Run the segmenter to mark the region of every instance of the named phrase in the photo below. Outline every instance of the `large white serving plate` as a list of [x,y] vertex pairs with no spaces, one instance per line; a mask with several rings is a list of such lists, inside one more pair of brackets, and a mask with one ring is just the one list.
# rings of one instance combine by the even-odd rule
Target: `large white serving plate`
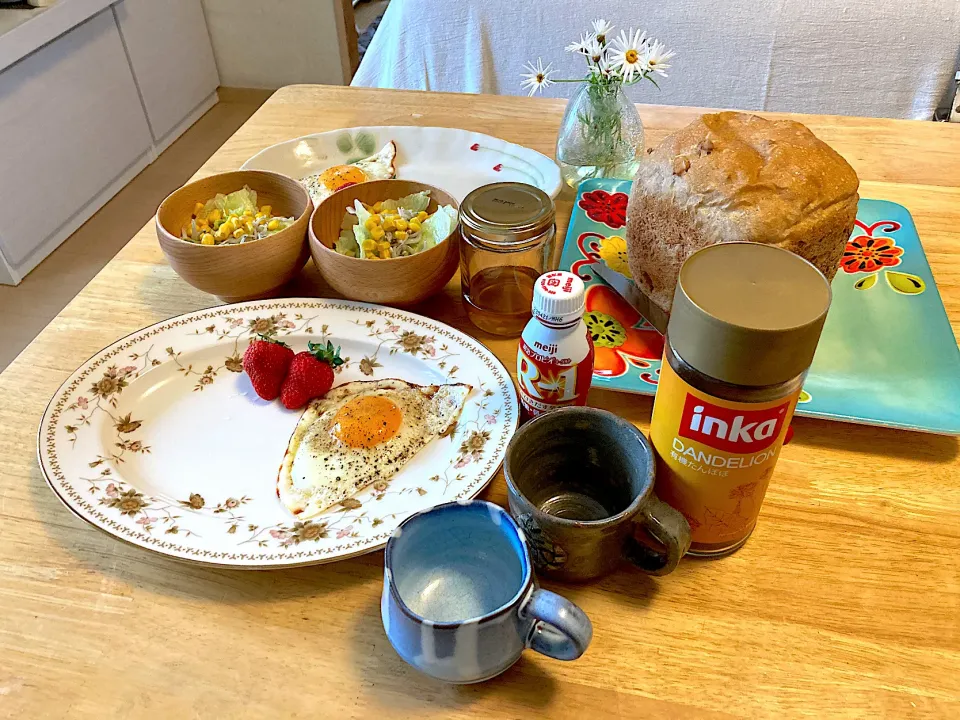
[[350,128],[304,136],[268,147],[244,163],[241,169],[256,169],[277,172],[299,179],[322,171],[334,165],[350,163],[373,154],[392,139],[397,145],[397,178],[419,181],[445,190],[460,201],[474,188],[490,183],[504,181],[524,182],[539,187],[555,199],[562,186],[559,168],[550,158],[536,151],[484,134],[453,128],[407,126],[351,127]]
[[[472,338],[446,325],[414,314],[369,304],[306,298],[249,302],[190,313],[147,327],[109,346],[84,363],[57,391],[44,413],[39,430],[38,458],[49,485],[70,510],[91,524],[124,541],[183,560],[220,566],[259,568],[315,564],[361,554],[382,547],[393,530],[410,514],[442,502],[475,497],[497,473],[519,415],[512,377],[494,355]],[[348,359],[335,383],[396,377],[420,385],[462,382],[473,386],[454,434],[428,444],[392,481],[377,483],[317,517],[300,522],[281,505],[276,492],[277,473],[290,436],[301,414],[257,397],[241,367],[242,353],[257,333],[281,339],[299,352],[309,341],[331,340]]]

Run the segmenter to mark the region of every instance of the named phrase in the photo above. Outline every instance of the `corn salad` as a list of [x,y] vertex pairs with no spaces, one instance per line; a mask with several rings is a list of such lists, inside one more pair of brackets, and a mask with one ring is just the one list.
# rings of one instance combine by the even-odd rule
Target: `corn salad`
[[242,190],[228,195],[218,195],[212,200],[206,203],[197,203],[191,216],[190,223],[182,228],[181,239],[191,242],[206,245],[240,244],[261,239],[288,227],[294,222],[296,218],[274,216],[270,205],[256,206],[256,193],[246,187]]

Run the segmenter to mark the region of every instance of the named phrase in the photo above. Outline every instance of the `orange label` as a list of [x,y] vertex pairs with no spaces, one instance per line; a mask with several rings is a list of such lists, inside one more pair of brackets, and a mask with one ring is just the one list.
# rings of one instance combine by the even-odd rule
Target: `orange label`
[[691,526],[693,547],[731,545],[746,537],[752,530],[793,414],[800,391],[770,402],[748,403],[723,400],[697,390],[677,376],[664,357],[651,422],[651,440],[658,457],[656,487],[659,497],[682,512]]

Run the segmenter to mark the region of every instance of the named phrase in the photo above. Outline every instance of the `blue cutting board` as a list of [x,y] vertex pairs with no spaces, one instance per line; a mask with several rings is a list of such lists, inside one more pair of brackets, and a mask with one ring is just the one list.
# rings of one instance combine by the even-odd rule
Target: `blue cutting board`
[[[912,218],[906,208],[896,203],[861,198],[855,227],[840,268],[832,284],[833,300],[812,367],[809,372],[797,411],[798,415],[954,435],[960,434],[960,353]],[[562,254],[561,267],[576,273],[587,283],[587,321],[598,333],[594,386],[649,395],[656,394],[663,340],[653,327],[589,269],[593,263],[603,262],[616,271],[628,273],[623,252],[625,213],[631,181],[600,179],[581,183]]]

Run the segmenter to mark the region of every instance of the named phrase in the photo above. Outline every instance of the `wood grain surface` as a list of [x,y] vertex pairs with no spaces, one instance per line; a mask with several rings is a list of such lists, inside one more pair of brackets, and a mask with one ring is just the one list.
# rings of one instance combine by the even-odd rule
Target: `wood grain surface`
[[[382,553],[315,568],[267,572],[213,570],[179,563],[118,542],[72,516],[47,488],[36,463],[36,426],[49,397],[80,362],[117,338],[152,322],[218,303],[180,280],[161,256],[151,221],[0,377],[0,716],[22,718],[187,717],[437,718],[496,717],[605,718],[768,717],[960,717],[960,447],[957,439],[805,419],[795,420],[796,439],[785,448],[753,538],[736,555],[717,561],[685,560],[671,576],[653,579],[626,568],[593,585],[544,584],[578,602],[594,620],[595,640],[582,660],[564,664],[529,652],[505,675],[479,686],[451,687],[420,676],[394,655],[379,620]],[[303,134],[370,123],[450,126],[485,132],[552,154],[564,102],[538,99],[296,86],[277,92],[197,174],[233,169],[265,146]],[[912,212],[955,331],[960,325],[960,126],[906,121],[797,116],[850,161],[862,179],[861,195],[903,203]],[[456,280],[418,311],[467,330],[485,342],[509,365],[515,361],[516,342],[473,331],[465,318]],[[647,428],[652,402],[645,398],[595,390],[589,400]],[[697,109],[640,106],[650,143],[693,118]],[[288,289],[289,294],[329,295],[311,264]],[[571,210],[572,194],[567,191],[557,200],[561,237]],[[498,477],[484,496],[505,503],[504,481]]]
[[356,199],[369,206],[388,199],[397,200],[411,194],[427,191],[432,195],[426,212],[434,213],[440,205],[448,205],[457,210],[459,206],[455,198],[439,188],[420,182],[398,179],[369,181],[346,188],[322,201],[310,220],[309,245],[315,268],[337,295],[353,300],[408,308],[442,291],[459,268],[460,260],[458,226],[431,248],[409,256],[379,260],[362,259],[342,255],[333,249],[338,239],[347,208],[352,208]]
[[[244,170],[207,176],[178,189],[162,201],[157,211],[156,233],[159,244],[168,262],[182,279],[194,287],[217,296],[224,302],[237,302],[262,297],[291,280],[305,266],[309,253],[307,233],[313,210],[313,204],[307,191],[299,182],[286,176],[264,171]],[[197,203],[206,203],[220,193],[226,195],[248,186],[257,193],[257,207],[270,206],[275,216],[295,218],[291,225],[256,242],[207,246],[181,240],[181,230],[189,225]]]

